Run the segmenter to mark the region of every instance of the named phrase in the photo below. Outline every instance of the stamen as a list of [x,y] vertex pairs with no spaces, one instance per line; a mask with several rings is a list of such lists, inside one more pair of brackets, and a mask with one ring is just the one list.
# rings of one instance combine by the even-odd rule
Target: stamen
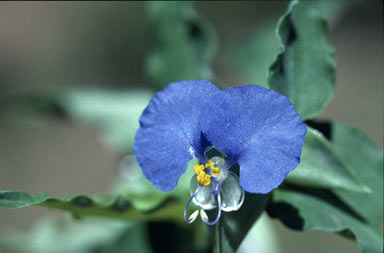
[[219,157],[213,157],[212,159],[208,161],[205,165],[205,168],[209,168],[210,166],[210,171],[211,175],[216,176],[214,177],[219,178],[221,174],[221,172],[220,174],[222,168],[225,164],[225,160],[223,158]]
[[197,182],[201,185],[207,186],[208,185],[211,183],[210,175],[206,174],[204,170],[205,168],[205,166],[204,165],[200,165],[196,164],[195,166],[194,164],[194,168],[196,175],[197,173]]
[[192,200],[196,195],[202,188],[203,186],[200,185],[191,196],[186,205],[184,211],[184,219],[187,224],[190,224],[191,223],[196,219],[197,215],[197,213],[195,218],[194,216],[196,212],[196,211],[190,215],[189,219],[187,219],[187,211],[188,207],[190,204]]
[[189,217],[188,219],[189,223],[189,224],[194,222],[198,216],[199,214],[199,210],[195,210]]
[[221,198],[220,189],[220,185],[219,183],[218,190],[217,198],[218,204],[218,213],[216,219],[210,223],[208,217],[206,213],[203,208],[200,210],[200,214],[203,221],[205,223],[208,225],[215,225],[219,220],[221,216]]
[[220,169],[215,167],[211,167],[212,171],[212,174],[217,177],[220,177]]
[[204,172],[204,165],[195,164],[194,167],[195,173],[198,175],[203,172]]
[[200,209],[200,214],[201,218],[203,221],[204,222],[208,222],[208,215],[206,213],[204,209]]
[[210,168],[214,168],[215,165],[213,161],[211,160],[210,160],[206,163],[205,168],[212,167]]
[[203,171],[202,173],[200,173],[197,177],[197,182],[200,184],[198,185],[208,186],[211,182],[211,180],[209,175],[204,173]]

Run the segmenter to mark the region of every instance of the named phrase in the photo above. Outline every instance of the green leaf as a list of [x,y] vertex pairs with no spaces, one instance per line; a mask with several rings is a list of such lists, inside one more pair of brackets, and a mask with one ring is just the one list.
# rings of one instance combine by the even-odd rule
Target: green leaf
[[34,196],[22,191],[0,191],[0,206],[11,208],[19,208],[34,205],[57,209],[69,212],[79,219],[88,216],[106,217],[123,220],[141,220],[145,221],[162,220],[173,220],[177,222],[184,222],[183,217],[184,208],[189,196],[191,176],[194,172],[193,165],[197,163],[196,159],[191,160],[188,165],[187,171],[180,177],[178,185],[174,190],[168,193],[161,192],[151,185],[149,181],[145,179],[138,165],[135,161],[133,156],[129,156],[129,160],[126,165],[121,166],[126,179],[119,179],[111,194],[104,196],[96,196],[92,197],[84,195],[79,195],[62,198],[55,198],[51,197],[46,193],[40,193]]
[[43,192],[32,196],[27,193],[23,191],[0,191],[0,206],[11,208],[19,208],[40,203],[47,200],[48,198],[48,194]]
[[353,127],[338,123],[333,123],[331,137],[332,143],[336,151],[351,169],[355,177],[366,183],[371,190],[370,194],[355,193],[339,190],[335,191],[336,195],[338,196],[352,207],[355,211],[361,215],[374,230],[381,230],[383,222],[383,150],[377,147],[359,130]]
[[191,2],[182,1],[166,2],[154,2],[147,2],[150,33],[151,51],[147,59],[146,66],[147,75],[151,82],[157,89],[161,89],[172,82],[182,80],[207,79],[212,79],[212,73],[209,66],[215,53],[216,43],[212,28],[197,14],[193,7]]
[[330,44],[327,25],[317,1],[292,1],[287,12],[283,15],[279,21],[277,32],[283,49],[270,69],[269,82],[269,86],[273,89],[288,97],[295,106],[296,110],[305,119],[313,118],[319,114],[328,103],[333,96],[335,73],[334,50]]
[[[169,193],[162,192],[153,187],[148,180],[144,178],[133,156],[123,159],[122,173],[124,178],[119,180],[111,195],[106,197],[100,196],[90,197],[83,195],[79,195],[66,198],[51,198],[47,197],[39,202],[31,201],[22,205],[35,205],[67,211],[77,218],[88,217],[78,222],[69,221],[57,220],[43,222],[30,233],[25,235],[19,233],[13,236],[0,239],[0,249],[19,251],[28,251],[32,250],[38,252],[53,251],[92,252],[97,249],[103,252],[119,252],[143,250],[145,252],[150,252],[153,246],[179,249],[175,252],[185,251],[181,249],[196,247],[197,252],[207,249],[207,229],[200,229],[203,223],[195,223],[190,226],[185,226],[183,218],[183,210],[189,197],[189,184],[196,160],[191,160],[187,171],[180,179],[177,188]],[[166,244],[157,245],[159,243],[150,244],[153,240],[148,235],[155,236]],[[170,235],[174,237],[178,236],[185,239],[175,242],[165,239]],[[161,231],[165,225],[167,233],[158,234],[152,231]],[[13,194],[6,194],[8,201],[14,201],[9,197]],[[97,217],[111,218],[116,219],[101,219]],[[29,195],[23,191],[22,195]]]
[[305,137],[301,158],[301,162],[297,168],[287,176],[286,181],[293,184],[304,186],[317,187],[331,189],[343,189],[356,192],[368,192],[369,188],[363,183],[351,174],[350,170],[345,166],[344,162],[340,159],[331,145],[321,133],[311,127],[307,127],[307,133]]
[[25,207],[33,205],[42,206],[70,212],[77,218],[82,218],[88,216],[106,217],[124,220],[157,220],[161,219],[172,220],[181,220],[184,207],[185,206],[175,199],[171,197],[163,201],[162,205],[146,212],[142,212],[134,208],[130,201],[121,196],[89,197],[84,195],[80,195],[63,198],[54,198],[50,197],[45,193],[31,197],[28,193],[20,191],[0,191],[0,206],[11,208],[16,208]]
[[383,220],[383,150],[375,146],[362,132],[355,128],[339,123],[333,123],[331,126],[326,128],[330,133],[331,144],[334,151],[343,161],[348,167],[354,176],[365,183],[372,191],[368,193],[354,192],[338,189],[334,189],[332,191],[322,191],[305,188],[300,189],[291,186],[289,190],[280,190],[274,191],[272,205],[268,208],[271,215],[280,219],[288,226],[295,229],[306,230],[312,230],[316,229],[329,231],[340,232],[344,235],[350,237],[355,237],[360,246],[364,252],[382,252],[383,244],[382,240],[383,234],[382,228]]
[[[236,37],[233,41],[229,41],[228,49],[222,49],[227,64],[239,74],[239,79],[238,83],[255,84],[260,85],[269,89],[268,80],[268,74],[270,66],[275,62],[277,56],[281,51],[281,44],[276,37],[276,24],[279,18],[276,14],[270,12],[268,18],[257,24],[257,26],[253,27],[243,35]],[[340,1],[318,0],[319,4],[330,23],[335,23],[335,20],[339,19],[346,11],[358,3],[358,1]]]
[[[382,234],[377,230],[375,230],[355,215],[340,208],[340,205],[327,199],[329,196],[324,197],[323,195],[309,194],[305,192],[301,192],[284,190],[275,190],[273,194],[273,202],[275,206],[275,210],[271,211],[271,208],[269,212],[274,217],[279,217],[285,225],[295,229],[306,230],[322,230],[336,232],[342,232],[346,234],[352,232],[363,251],[364,252],[382,252],[383,245],[382,242]],[[297,222],[294,224],[295,218]]]
[[218,253],[224,252],[227,253],[232,252],[236,252],[242,241],[264,210],[268,200],[269,195],[264,195],[252,194],[246,193],[244,202],[242,206],[238,211],[223,213],[220,222],[216,225],[215,242],[215,252]]

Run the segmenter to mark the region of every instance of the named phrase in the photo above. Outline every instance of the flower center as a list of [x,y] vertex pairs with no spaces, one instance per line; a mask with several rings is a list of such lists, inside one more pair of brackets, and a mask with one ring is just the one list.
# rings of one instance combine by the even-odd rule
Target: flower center
[[[230,166],[224,159],[218,156],[213,156],[205,165],[201,164],[196,164],[194,168],[196,175],[191,178],[191,195],[184,209],[184,219],[187,224],[191,223],[196,219],[199,214],[198,210],[194,211],[187,219],[187,209],[191,202],[200,207],[200,215],[204,223],[208,225],[215,225],[220,218],[222,210],[227,212],[239,210],[244,200],[244,191],[240,188],[238,177],[233,172],[229,172],[228,170]],[[208,216],[205,211],[214,209],[217,208],[217,216],[213,221],[209,221]]]
[[227,174],[227,172],[224,168],[225,164],[225,160],[221,157],[215,156],[204,165],[202,164],[198,164],[194,165],[194,169],[197,176],[196,178],[199,185],[206,186],[210,185],[212,180],[213,181],[222,181],[226,178]]

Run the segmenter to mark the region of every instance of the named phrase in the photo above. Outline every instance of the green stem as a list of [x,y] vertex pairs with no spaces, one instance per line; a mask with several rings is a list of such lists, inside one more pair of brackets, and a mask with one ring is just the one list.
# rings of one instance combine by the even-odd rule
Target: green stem
[[222,223],[220,220],[215,226],[215,236],[214,249],[214,253],[219,253],[223,252],[222,250],[221,243],[222,245],[221,240],[222,239],[221,236]]
[[234,253],[235,251],[231,245],[230,244],[227,237],[226,236],[224,226],[225,221],[225,217],[222,216],[218,223],[216,224],[215,229],[215,238],[214,249],[214,253]]

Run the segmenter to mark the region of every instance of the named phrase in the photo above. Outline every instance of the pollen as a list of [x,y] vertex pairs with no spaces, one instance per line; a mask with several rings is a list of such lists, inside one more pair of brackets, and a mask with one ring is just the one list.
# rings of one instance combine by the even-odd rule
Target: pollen
[[220,169],[215,167],[211,167],[212,171],[212,174],[217,177],[220,177]]
[[194,165],[194,169],[197,175],[198,175],[203,172],[204,173],[205,173],[204,170],[205,169],[204,165],[200,165],[196,164]]
[[205,168],[211,167],[212,169],[215,165],[213,161],[211,160],[210,160],[206,163]]
[[210,167],[212,172],[212,176],[213,175],[217,177],[221,176],[220,175],[220,168],[215,167],[215,163],[211,160],[210,160],[206,163],[205,168],[206,168]]
[[206,174],[204,170],[205,170],[205,166],[204,165],[200,165],[196,164],[195,166],[194,164],[194,168],[196,175],[197,173],[197,182],[201,185],[205,186],[209,185],[211,181],[210,179],[210,175]]
[[210,176],[204,172],[200,173],[197,177],[197,182],[201,185],[207,186],[211,183]]

